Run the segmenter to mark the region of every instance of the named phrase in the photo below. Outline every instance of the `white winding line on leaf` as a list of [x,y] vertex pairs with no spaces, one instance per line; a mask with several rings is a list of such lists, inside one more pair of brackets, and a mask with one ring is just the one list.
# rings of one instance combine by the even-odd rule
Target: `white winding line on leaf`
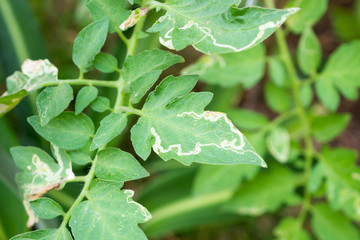
[[[231,131],[232,132],[239,137],[240,143],[239,145],[235,145],[238,139],[236,137],[230,141],[228,140],[223,140],[220,144],[214,143],[209,143],[205,144],[198,142],[195,145],[194,149],[188,152],[183,152],[181,144],[176,144],[170,145],[166,150],[161,144],[162,141],[160,136],[153,127],[150,129],[151,133],[155,138],[155,142],[152,147],[157,154],[161,153],[165,153],[169,152],[174,149],[178,149],[176,155],[181,156],[197,155],[202,151],[202,147],[209,146],[214,146],[221,149],[232,151],[238,154],[243,154],[247,152],[251,152],[256,155],[259,159],[263,159],[255,152],[250,150],[243,150],[245,143],[243,135],[234,125],[228,118],[225,113],[206,111],[201,114],[198,114],[194,112],[184,112],[176,116],[180,117],[189,116],[195,119],[199,120],[203,118],[204,120],[215,122],[222,118],[228,125]],[[266,163],[262,163],[262,167],[266,167]]]
[[126,202],[130,204],[134,204],[138,206],[142,214],[145,218],[144,220],[145,222],[151,219],[152,217],[152,216],[148,210],[140,204],[132,200],[132,198],[134,195],[134,191],[132,190],[127,189],[123,192],[127,195]]
[[[180,30],[185,30],[189,28],[194,25],[203,33],[205,34],[200,40],[192,44],[196,50],[200,50],[194,45],[199,43],[208,37],[212,40],[212,45],[223,48],[228,48],[236,52],[243,51],[255,45],[264,35],[266,29],[276,28],[280,27],[288,17],[288,16],[297,12],[300,8],[289,8],[287,14],[283,15],[279,21],[275,22],[268,22],[258,27],[259,32],[252,42],[245,46],[240,48],[237,48],[231,45],[218,43],[216,38],[211,34],[211,30],[208,28],[203,26],[199,26],[199,24],[191,20],[186,24],[182,27],[178,28]],[[173,43],[172,42],[172,38],[170,34],[172,33],[175,27],[173,27],[164,35],[165,40],[160,36],[159,39],[160,43],[169,48],[174,49]],[[159,23],[163,22],[168,17],[175,25],[175,20],[171,18],[170,14],[167,14],[159,19]]]

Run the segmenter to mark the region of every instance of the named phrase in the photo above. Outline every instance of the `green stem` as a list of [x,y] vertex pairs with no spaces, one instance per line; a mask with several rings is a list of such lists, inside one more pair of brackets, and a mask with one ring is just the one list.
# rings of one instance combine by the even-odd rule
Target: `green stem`
[[119,31],[117,32],[120,38],[124,43],[128,48],[129,42],[129,41],[123,33],[122,31]]
[[[65,229],[72,214],[72,213],[75,209],[82,201],[86,195],[88,190],[89,190],[90,186],[95,174],[95,167],[98,159],[98,155],[96,155],[89,172],[85,177],[84,179],[85,181],[84,186],[81,192],[73,204],[64,216],[63,220],[59,228],[59,230],[58,235],[56,239],[60,239],[60,235],[63,229]],[[99,151],[104,148],[103,146]]]
[[[311,173],[312,166],[314,154],[314,148],[312,140],[310,124],[308,120],[306,112],[301,102],[301,99],[299,93],[300,80],[297,75],[295,66],[291,57],[284,32],[280,27],[275,33],[277,42],[280,52],[282,59],[291,79],[292,89],[297,111],[303,125],[304,129],[305,155],[304,182],[307,183]],[[303,223],[306,217],[308,211],[311,205],[311,194],[309,190],[305,184],[305,192],[303,200],[302,207],[301,211],[299,215],[299,219],[301,224]],[[265,0],[266,7],[273,8],[275,7],[273,0]]]
[[118,88],[119,86],[119,85],[118,81],[97,80],[86,79],[62,79],[56,82],[53,82],[45,84],[44,86],[56,86],[63,83],[67,83],[71,85],[82,85],[97,86],[114,88]]
[[269,131],[281,124],[283,122],[287,120],[292,117],[297,115],[297,111],[295,110],[290,110],[292,111],[288,111],[282,114],[277,117],[263,128],[261,129],[259,133],[264,134],[265,134]]
[[132,34],[131,38],[129,40],[127,52],[127,56],[131,55],[132,57],[135,54],[137,45],[138,43],[137,32],[142,31],[145,22],[146,16],[146,15],[142,17],[141,18],[136,25]]

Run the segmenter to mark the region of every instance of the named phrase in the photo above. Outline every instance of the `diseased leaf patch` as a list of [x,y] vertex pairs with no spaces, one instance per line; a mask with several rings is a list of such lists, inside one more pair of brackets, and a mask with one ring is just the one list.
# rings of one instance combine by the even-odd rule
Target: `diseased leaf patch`
[[180,50],[191,44],[198,50],[204,53],[220,53],[239,52],[245,50],[254,46],[261,42],[273,33],[291,14],[295,13],[299,9],[295,8],[281,10],[275,9],[267,9],[258,7],[238,8],[232,5],[234,0],[226,0],[217,2],[204,0],[185,0],[180,2],[175,0],[169,0],[159,6],[166,10],[166,14],[158,19],[158,21],[147,31],[152,32],[160,32],[159,40],[161,44],[171,49]]
[[150,94],[142,110],[143,114],[136,125],[132,129],[132,139],[135,150],[143,159],[146,159],[150,153],[151,146],[158,155],[165,160],[175,159],[188,166],[193,162],[213,164],[234,164],[245,163],[258,165],[265,167],[266,165],[263,159],[257,154],[243,135],[233,124],[224,113],[207,111],[202,110],[210,102],[212,95],[208,93],[188,93],[194,86],[197,80],[197,76],[187,76],[177,77],[169,76],[161,82],[154,92]]

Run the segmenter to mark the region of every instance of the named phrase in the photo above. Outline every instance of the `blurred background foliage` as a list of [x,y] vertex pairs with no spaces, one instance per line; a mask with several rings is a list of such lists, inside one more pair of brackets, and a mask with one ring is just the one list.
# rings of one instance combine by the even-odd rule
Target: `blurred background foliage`
[[[164,163],[155,156],[143,163],[151,174],[149,178],[139,181],[128,183],[126,187],[136,190],[135,199],[149,209],[154,217],[152,221],[143,225],[145,231],[152,239],[265,239],[274,239],[274,230],[284,216],[298,216],[300,209],[298,196],[291,193],[301,179],[286,177],[299,174],[296,167],[303,165],[303,159],[296,150],[300,148],[300,142],[291,141],[292,159],[296,164],[285,167],[277,162],[259,142],[263,141],[264,136],[250,133],[259,128],[269,128],[269,119],[274,119],[282,108],[287,108],[286,95],[278,102],[266,96],[268,91],[278,94],[276,86],[267,84],[267,78],[272,70],[266,69],[265,78],[261,72],[261,67],[254,70],[254,74],[243,78],[240,83],[230,87],[225,84],[216,85],[200,82],[196,90],[212,91],[215,95],[214,100],[208,109],[226,112],[238,127],[245,132],[274,171],[265,170],[250,166],[222,167],[222,171],[215,167],[194,165],[186,167],[172,161]],[[28,58],[34,59],[47,58],[59,69],[59,79],[77,78],[78,73],[72,61],[72,45],[77,33],[92,21],[83,0],[0,0],[0,92],[5,92],[5,78],[20,68],[21,63]],[[34,106],[36,93],[21,102],[15,109],[0,119],[0,239],[6,239],[19,233],[26,231],[26,216],[15,181],[16,168],[9,154],[9,148],[16,145],[35,145],[49,150],[48,145],[36,135],[25,119],[37,110]],[[330,0],[326,12],[313,28],[321,44],[323,55],[321,61],[322,66],[328,57],[340,45],[360,38],[360,1],[350,0]],[[360,102],[342,99],[338,112],[348,112],[352,116],[347,127],[340,136],[329,143],[331,147],[342,146],[360,151]],[[266,201],[266,211],[244,214],[223,210],[232,207],[228,203],[233,193],[245,196],[244,205],[252,201],[257,207]],[[81,186],[69,183],[63,191],[53,191],[48,194],[63,205],[65,209],[69,208]],[[200,58],[201,54],[190,47],[178,53],[186,58],[185,64],[179,64],[166,71],[164,75],[170,74],[179,75],[182,69]],[[114,55],[123,60],[126,49],[117,35],[109,37],[103,50]],[[292,53],[296,52],[300,36],[286,28],[288,44]],[[139,49],[159,47],[156,34],[140,41]],[[111,143],[133,153],[128,134]],[[35,227],[39,229],[58,225],[59,221],[55,219],[50,221],[40,221]],[[89,78],[114,79],[112,75],[93,71],[88,74]],[[271,37],[265,43],[267,51],[273,53],[275,46],[275,38]],[[287,129],[293,129],[292,134],[299,130],[295,122],[288,122]],[[327,112],[321,104],[315,104],[312,109],[317,112]],[[246,53],[244,64],[250,59],[255,59],[257,53]],[[104,116],[88,113],[98,123]],[[286,1],[278,0],[275,5],[281,8],[287,5]],[[156,13],[152,13],[147,20],[148,27],[154,20]],[[102,95],[111,97],[114,93],[109,90],[103,90]],[[243,4],[261,4],[261,1],[243,1]],[[255,116],[243,109],[251,110],[264,115]],[[75,170],[80,174],[85,168],[81,166],[75,166]],[[204,186],[204,180],[211,175],[211,180]],[[275,72],[277,63],[272,63]],[[281,237],[281,228],[276,235]],[[296,189],[300,194],[303,189]],[[310,228],[307,222],[304,227]],[[260,170],[263,173],[256,176]],[[247,118],[256,120],[246,121]]]

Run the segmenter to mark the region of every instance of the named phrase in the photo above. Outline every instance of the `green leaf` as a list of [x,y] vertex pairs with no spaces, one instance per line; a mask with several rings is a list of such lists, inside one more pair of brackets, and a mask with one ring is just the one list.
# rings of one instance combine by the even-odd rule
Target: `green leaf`
[[84,165],[89,164],[92,160],[90,156],[84,152],[83,151],[75,150],[73,151],[67,151],[68,154],[72,162],[77,164],[80,165]]
[[38,96],[36,102],[37,109],[40,119],[41,126],[45,126],[52,119],[60,114],[68,107],[70,103],[73,99],[73,89],[69,84],[65,83],[55,87],[48,87],[43,90]]
[[66,228],[62,228],[60,229],[44,229],[20,234],[10,239],[11,240],[55,240],[53,239],[60,240],[71,240],[73,239],[71,235],[67,229]]
[[111,141],[111,140],[117,136],[123,131],[126,126],[127,122],[127,115],[122,113],[110,113],[110,114],[105,117],[105,118],[101,120],[100,125],[100,126],[96,132],[91,145],[90,148],[91,151],[97,149]]
[[253,131],[257,130],[266,126],[269,122],[268,118],[262,114],[251,110],[245,109],[233,109],[228,111],[229,116],[237,127],[238,127],[242,130]]
[[310,106],[313,100],[314,95],[313,90],[311,84],[302,84],[300,87],[299,96],[300,94],[301,101],[304,107],[306,108]]
[[52,145],[53,154],[58,163],[57,165],[54,161],[47,153],[40,149],[35,147],[14,147],[10,149],[11,154],[17,167],[22,171],[16,175],[17,184],[21,187],[25,207],[29,216],[28,223],[28,227],[32,226],[37,220],[32,211],[30,205],[29,200],[34,200],[40,197],[47,192],[55,188],[59,187],[61,183],[74,178],[75,176],[72,170],[71,162],[65,152],[54,145]]
[[356,240],[360,239],[358,231],[356,227],[344,216],[341,213],[335,212],[326,204],[318,204],[312,208],[313,217],[312,222],[313,229],[315,234],[319,240],[328,240],[349,239]]
[[338,5],[332,7],[330,17],[331,17],[333,30],[335,32],[336,36],[340,38],[341,40],[348,41],[358,39],[360,36],[360,20],[359,16],[360,16],[359,12],[360,10],[359,5],[360,7],[359,1],[356,1],[356,6],[351,8],[345,8]]
[[200,58],[193,64],[183,70],[181,74],[196,74],[200,76],[200,79],[210,84],[215,84],[224,87],[231,87],[240,84],[244,85],[245,88],[251,88],[263,77],[265,70],[265,48],[261,43],[259,45],[253,48],[237,53],[205,55]]
[[354,100],[358,98],[358,90],[360,86],[360,82],[358,80],[360,73],[360,55],[356,53],[360,52],[360,41],[358,40],[340,46],[330,57],[323,71],[316,82],[316,91],[322,103],[330,110],[335,111],[337,108],[340,101],[340,97],[338,91],[348,99],[350,100]]
[[52,199],[43,197],[30,202],[30,205],[33,210],[38,217],[45,219],[51,219],[65,214],[62,208],[58,203],[53,200]]
[[28,92],[32,92],[43,87],[46,84],[53,83],[58,81],[58,69],[46,59],[44,60],[37,60],[35,61],[28,59],[21,65],[22,72],[16,72],[12,75],[7,78],[6,81],[7,90],[8,94],[13,94],[23,89]]
[[92,240],[105,239],[109,240],[128,239],[134,239],[138,240],[147,239],[145,235],[137,225],[139,223],[147,222],[151,217],[150,213],[144,207],[132,200],[134,193],[132,190],[119,190],[118,186],[101,181],[97,181],[92,183],[91,187],[87,194],[88,200],[81,202],[75,209],[72,215],[69,223],[73,234],[76,240],[85,239]]
[[271,109],[276,112],[281,113],[287,111],[291,106],[292,100],[290,95],[288,91],[273,84],[269,82],[268,82],[265,87],[265,96],[266,102],[270,108]]
[[316,73],[321,61],[321,57],[322,51],[320,43],[315,34],[311,28],[306,28],[306,29],[302,34],[298,47],[297,52],[297,57],[298,63],[302,72],[309,75],[309,74]]
[[96,55],[94,62],[95,68],[102,72],[107,73],[111,73],[117,70],[118,68],[118,62],[116,58],[113,55],[105,53],[100,53]]
[[293,204],[298,202],[299,198],[294,192],[298,182],[295,174],[291,172],[285,167],[278,165],[272,165],[269,171],[263,172],[256,177],[253,181],[245,183],[240,187],[240,189],[226,205],[226,209],[240,214],[247,215],[258,216],[264,213],[274,211],[284,204]]
[[299,10],[294,8],[281,10],[275,9],[266,9],[258,7],[252,7],[240,9],[233,5],[234,0],[226,0],[219,2],[212,2],[212,4],[205,0],[198,1],[188,0],[179,1],[173,0],[169,0],[159,6],[166,10],[166,14],[158,19],[156,23],[147,32],[160,32],[159,40],[162,45],[172,49],[180,50],[189,45],[193,45],[198,50],[204,53],[219,53],[240,52],[256,45],[261,42],[269,36],[285,21],[287,17]]
[[102,96],[98,96],[90,105],[90,106],[94,111],[99,112],[103,112],[107,110],[110,110],[110,100],[107,98]]
[[96,176],[102,179],[114,181],[120,181],[122,182],[135,180],[149,176],[149,174],[131,154],[120,150],[116,148],[107,148],[98,153],[98,158],[96,166],[95,171]]
[[320,156],[321,161],[316,173],[319,175],[320,181],[324,176],[326,179],[326,194],[332,208],[336,210],[343,210],[345,214],[353,219],[358,220],[360,219],[360,186],[359,184],[360,168],[356,166],[357,155],[355,151],[340,148],[332,150],[324,148]]
[[301,0],[299,1],[295,0],[291,0],[287,6],[288,7],[299,7],[300,11],[289,18],[287,22],[288,27],[295,33],[299,34],[304,31],[307,27],[311,27],[317,23],[327,10],[328,0]]
[[198,77],[190,75],[177,77],[170,76],[164,79],[148,97],[144,105],[142,112],[142,116],[137,123],[131,130],[131,137],[136,153],[145,160],[151,152],[151,144],[153,149],[163,160],[175,159],[186,165],[190,165],[193,162],[212,164],[227,164],[227,165],[244,163],[259,165],[265,167],[266,165],[262,158],[257,154],[240,131],[237,129],[224,113],[205,111],[203,109],[211,100],[213,94],[205,93],[193,93],[187,94],[195,85]]
[[288,161],[290,152],[290,135],[286,128],[280,127],[273,128],[270,132],[266,139],[267,146],[269,150],[269,151],[275,159],[277,159],[280,163],[284,163]]
[[79,32],[74,42],[73,49],[73,61],[78,67],[81,71],[85,72],[89,71],[89,69],[93,67],[94,60],[96,56],[100,51],[106,40],[109,22],[109,18],[103,18],[93,22]]
[[50,142],[51,142],[63,149],[67,149],[68,150],[81,148],[83,146],[88,142],[93,135],[94,131],[94,125],[92,121],[89,117],[84,114],[75,115],[73,112],[64,112],[53,119],[45,126],[41,126],[39,116],[32,116],[28,118],[29,124],[33,127],[36,132]]
[[24,90],[22,90],[18,92],[13,94],[7,94],[0,96],[0,117],[4,115],[17,105],[26,95],[27,97],[27,92]]
[[302,229],[301,223],[298,219],[292,218],[286,218],[282,219],[278,226],[276,228],[274,232],[277,237],[278,240],[309,240],[311,239],[308,233]]
[[322,116],[316,116],[313,120],[312,118],[311,125],[312,131],[316,140],[322,143],[325,143],[330,141],[337,137],[340,133],[344,131],[344,130],[348,124],[351,118],[351,115],[346,113],[345,114],[335,113],[333,114],[329,114]]
[[90,86],[86,86],[82,88],[81,88],[77,95],[75,105],[75,114],[77,115],[85,109],[89,104],[95,100],[98,94],[98,90],[96,87]]
[[97,20],[107,17],[109,20],[109,32],[112,33],[119,31],[119,27],[121,23],[125,21],[130,15],[130,10],[126,9],[127,4],[126,1],[120,0],[122,1],[116,0],[86,0],[85,2],[88,9],[89,9],[92,19]]
[[195,177],[193,184],[193,195],[201,195],[211,193],[218,192],[230,189],[234,190],[245,180],[249,180],[253,179],[258,172],[260,168],[256,166],[252,165],[241,165],[227,166],[205,165],[201,165],[199,170]]
[[152,50],[146,50],[134,56],[135,57],[129,56],[125,61],[123,69],[123,76],[125,83],[125,90],[130,92],[130,101],[137,104],[141,99],[157,80],[160,75],[162,71],[173,65],[184,61],[181,56],[175,55],[169,52],[158,49]]
[[269,75],[271,80],[276,86],[280,87],[284,87],[289,85],[289,77],[286,69],[282,60],[278,58],[270,58],[269,65]]

